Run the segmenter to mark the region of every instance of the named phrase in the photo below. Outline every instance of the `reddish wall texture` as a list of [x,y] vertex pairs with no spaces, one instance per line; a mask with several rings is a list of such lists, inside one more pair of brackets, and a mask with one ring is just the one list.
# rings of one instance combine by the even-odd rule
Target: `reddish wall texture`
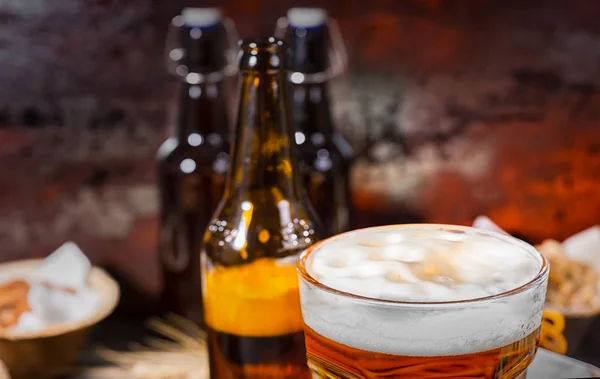
[[562,238],[600,221],[600,16],[600,3],[593,1],[495,1],[387,0],[299,2],[264,0],[241,1],[59,0],[33,0],[0,4],[0,260],[44,255],[67,239],[76,240],[95,263],[114,268],[145,294],[154,295],[160,286],[156,268],[156,190],[154,182],[154,152],[171,124],[170,110],[174,83],[163,70],[164,39],[168,22],[184,5],[221,6],[236,21],[242,37],[271,34],[277,18],[293,5],[326,6],[339,21],[351,58],[350,74],[334,83],[335,113],[342,131],[350,138],[360,157],[354,172],[356,201],[363,213],[356,226],[394,222],[422,221],[468,223],[478,214],[487,213],[503,227],[534,242],[547,237]]

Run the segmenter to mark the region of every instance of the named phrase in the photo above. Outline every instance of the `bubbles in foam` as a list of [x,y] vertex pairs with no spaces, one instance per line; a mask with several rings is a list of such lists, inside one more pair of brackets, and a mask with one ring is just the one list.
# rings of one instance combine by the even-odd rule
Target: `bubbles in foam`
[[427,257],[427,247],[422,245],[407,242],[401,243],[396,243],[382,246],[378,248],[374,248],[373,251],[368,254],[368,258],[377,257],[382,260],[403,262],[408,263],[421,262]]
[[[388,227],[383,229],[364,229],[332,239],[317,248],[306,260],[307,272],[324,285],[345,292],[370,298],[421,303],[457,301],[485,297],[509,291],[531,281],[540,271],[542,261],[539,255],[507,239],[446,231]],[[485,351],[510,344],[532,333],[540,326],[547,280],[531,288],[508,297],[481,302],[446,305],[427,304],[417,305],[385,305],[361,301],[322,290],[303,280],[300,286],[303,317],[307,325],[319,334],[343,344],[360,349],[392,354],[415,356],[456,355]]]
[[323,284],[335,289],[363,296],[387,300],[420,302],[465,300],[499,294],[524,285],[536,276],[540,268],[539,258],[502,239],[489,239],[474,235],[459,235],[455,233],[440,231],[421,232],[417,235],[405,235],[402,230],[360,235],[369,232],[364,230],[357,236],[350,235],[335,239],[322,246],[310,256],[307,262],[307,272]]

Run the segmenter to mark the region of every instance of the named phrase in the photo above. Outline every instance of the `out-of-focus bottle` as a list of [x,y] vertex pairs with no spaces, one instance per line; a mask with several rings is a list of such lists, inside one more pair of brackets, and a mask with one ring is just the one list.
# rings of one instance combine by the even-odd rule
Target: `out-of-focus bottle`
[[345,57],[335,54],[343,42],[341,38],[335,39],[329,37],[338,32],[337,28],[330,20],[325,10],[317,8],[293,8],[288,11],[285,28],[278,30],[290,47],[291,53],[291,70],[289,78],[292,83],[293,114],[295,130],[295,139],[300,155],[303,174],[311,202],[318,214],[328,236],[349,230],[353,212],[350,184],[350,170],[355,156],[350,145],[334,126],[330,106],[329,81],[340,74],[346,62],[338,62]]
[[179,78],[179,93],[175,133],[161,145],[157,155],[160,198],[160,221],[159,254],[163,282],[160,310],[177,314],[203,326],[203,314],[199,256],[203,233],[213,214],[222,195],[229,162],[230,141],[228,110],[228,95],[225,79],[237,73],[237,67],[231,55],[232,26],[231,21],[223,17],[219,9],[209,8],[185,8],[181,14],[173,19],[167,43],[168,66],[170,73]]
[[244,41],[241,45],[239,64],[241,72],[240,95],[234,147],[232,151],[232,166],[226,185],[223,199],[206,232],[201,255],[205,312],[212,379],[246,378],[310,378],[306,360],[296,267],[297,256],[321,237],[318,218],[311,207],[303,187],[294,145],[287,76],[287,48],[281,40],[271,38],[267,40]]

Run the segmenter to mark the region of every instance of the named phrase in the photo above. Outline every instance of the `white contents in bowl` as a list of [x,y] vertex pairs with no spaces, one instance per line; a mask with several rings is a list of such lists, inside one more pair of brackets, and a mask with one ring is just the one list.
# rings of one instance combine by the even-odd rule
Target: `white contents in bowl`
[[101,303],[100,295],[87,286],[87,280],[91,267],[90,261],[74,242],[67,242],[46,258],[35,271],[25,278],[30,287],[27,297],[27,301],[31,310],[20,315],[16,325],[12,327],[13,332],[21,333],[36,332],[58,324],[78,323],[92,316],[98,309]]

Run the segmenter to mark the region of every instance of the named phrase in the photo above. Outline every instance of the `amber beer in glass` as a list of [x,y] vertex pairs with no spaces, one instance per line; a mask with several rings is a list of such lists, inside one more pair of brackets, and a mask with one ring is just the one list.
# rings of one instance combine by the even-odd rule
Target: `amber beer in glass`
[[466,227],[443,225],[419,224],[368,228],[345,233],[315,244],[302,254],[299,263],[301,305],[304,319],[308,361],[314,378],[470,378],[493,379],[523,378],[537,350],[549,269],[548,263],[540,253],[530,245],[507,235]]
[[296,266],[300,253],[319,239],[321,234],[319,224],[302,185],[293,138],[287,78],[287,47],[282,41],[273,39],[242,42],[239,66],[241,74],[239,107],[231,169],[225,187],[223,198],[205,234],[201,257],[205,319],[207,330],[211,379],[298,379],[311,377],[307,365]]

